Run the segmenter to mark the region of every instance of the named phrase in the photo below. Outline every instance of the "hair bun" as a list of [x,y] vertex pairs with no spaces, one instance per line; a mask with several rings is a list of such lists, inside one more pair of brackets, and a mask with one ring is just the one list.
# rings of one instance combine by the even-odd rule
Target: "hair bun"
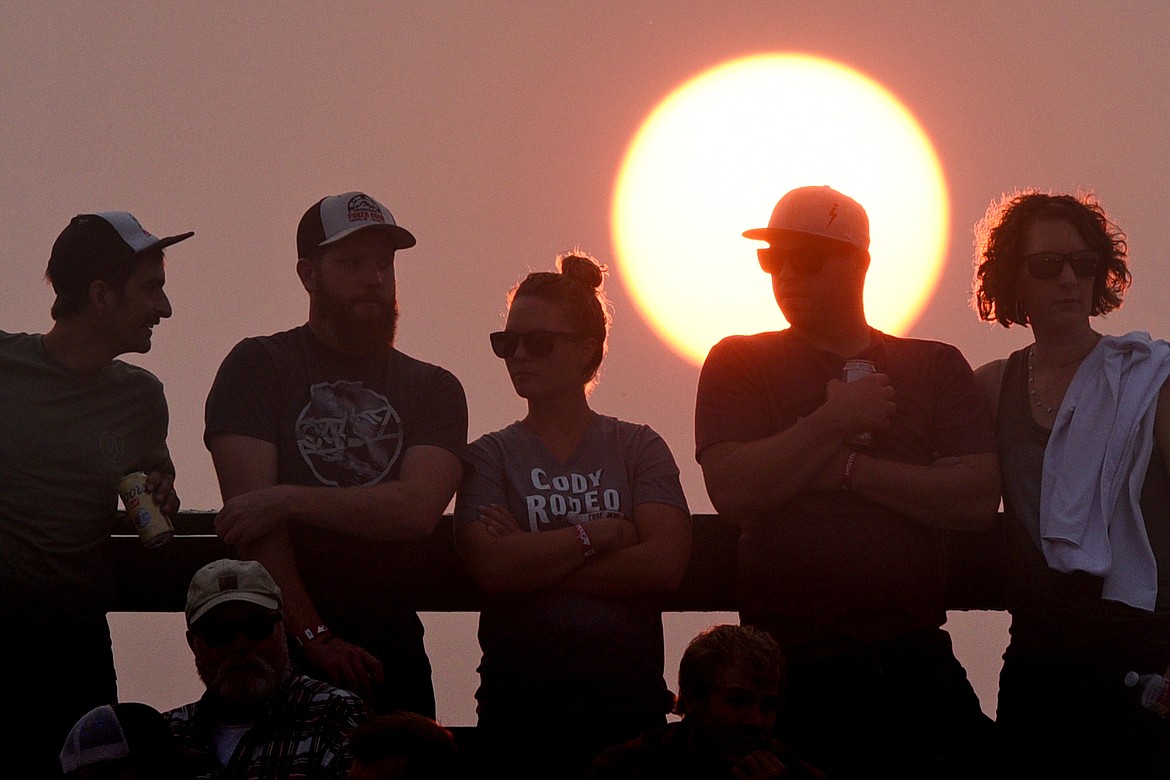
[[561,274],[590,288],[596,289],[601,287],[607,268],[599,263],[595,258],[580,250],[574,250],[561,255],[557,259],[557,265]]

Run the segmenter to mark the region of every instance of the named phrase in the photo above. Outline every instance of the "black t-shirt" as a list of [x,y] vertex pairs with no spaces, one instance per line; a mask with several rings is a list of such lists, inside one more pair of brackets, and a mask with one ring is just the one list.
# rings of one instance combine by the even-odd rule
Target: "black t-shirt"
[[[944,591],[946,571],[945,534],[846,491],[801,493],[772,513],[741,518],[739,565],[740,610],[743,620],[768,629],[792,656],[830,654],[940,626],[945,622]],[[845,358],[813,347],[790,330],[724,338],[710,353],[700,376],[696,413],[696,452],[721,441],[756,441],[784,430],[825,403],[828,380],[840,378]],[[956,348],[938,342],[897,338],[873,330],[869,347],[854,357],[874,361],[877,371],[889,375],[897,408],[888,429],[877,433],[866,453],[878,458],[926,466],[937,458],[994,452],[993,423],[966,361]]]
[[[461,384],[448,370],[412,358],[392,348],[374,358],[356,358],[328,349],[305,325],[273,335],[242,340],[225,358],[209,394],[205,410],[205,440],[218,433],[240,434],[270,442],[277,446],[278,483],[309,486],[364,486],[398,479],[404,453],[417,444],[443,447],[467,463],[467,404]],[[421,624],[412,606],[403,600],[395,574],[408,567],[395,565],[395,557],[404,554],[401,545],[356,538],[324,528],[294,524],[290,529],[300,575],[323,619],[341,636],[364,645],[385,661],[409,656],[415,664],[425,664]]]

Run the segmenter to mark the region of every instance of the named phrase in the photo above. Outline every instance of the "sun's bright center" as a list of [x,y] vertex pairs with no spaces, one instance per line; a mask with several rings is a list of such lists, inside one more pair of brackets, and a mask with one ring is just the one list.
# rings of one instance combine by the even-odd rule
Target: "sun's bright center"
[[827,184],[861,202],[870,216],[872,261],[865,291],[866,314],[875,328],[901,335],[912,325],[937,284],[949,229],[948,199],[943,175],[931,143],[910,112],[883,87],[855,71],[831,61],[803,55],[775,54],[733,60],[698,75],[664,99],[644,122],[628,150],[615,187],[611,218],[617,274],[656,333],[680,354],[697,363],[723,335],[781,329],[785,323],[772,297],[770,282],[757,265],[754,242],[741,237],[742,230],[765,225],[777,199],[796,186]]

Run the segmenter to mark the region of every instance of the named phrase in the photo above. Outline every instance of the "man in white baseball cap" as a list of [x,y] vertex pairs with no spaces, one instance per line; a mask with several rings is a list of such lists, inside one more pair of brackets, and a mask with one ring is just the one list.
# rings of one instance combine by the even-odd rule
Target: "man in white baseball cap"
[[789,659],[788,715],[783,735],[800,754],[835,778],[871,777],[875,767],[895,767],[913,777],[976,777],[990,757],[991,722],[986,718],[944,631],[945,530],[986,528],[998,511],[998,467],[991,419],[968,364],[956,348],[937,342],[893,337],[869,326],[862,297],[870,259],[869,220],[862,206],[828,186],[794,188],[777,203],[767,227],[746,231],[745,237],[767,241],[756,253],[788,325],[786,330],[726,338],[711,350],[701,372],[696,409],[696,452],[713,506],[741,527],[739,573],[741,622],[770,632]]
[[174,469],[166,444],[168,413],[161,383],[150,372],[117,359],[122,354],[148,352],[154,326],[172,313],[165,291],[164,249],[191,236],[190,232],[157,239],[126,211],[109,211],[76,215],[54,242],[46,274],[56,294],[50,331],[40,334],[0,332],[0,484],[0,621],[9,637],[0,644],[0,667],[10,671],[14,697],[32,708],[3,733],[36,763],[32,775],[47,776],[60,771],[56,755],[71,725],[92,707],[116,701],[116,685],[106,616],[113,581],[104,552],[117,509],[119,480],[129,472],[146,472],[147,486],[165,513],[174,515],[180,503],[173,489]]
[[273,335],[242,340],[224,360],[207,400],[205,438],[219,478],[224,505],[216,521],[217,532],[244,557],[256,558],[272,571],[284,594],[286,615],[298,662],[319,678],[360,693],[377,713],[404,709],[434,718],[434,700],[421,623],[413,607],[382,581],[401,553],[399,542],[430,536],[460,482],[466,460],[467,408],[462,385],[449,371],[405,355],[393,346],[398,314],[394,266],[398,253],[416,245],[415,235],[398,225],[388,208],[367,194],[354,191],[322,198],[307,209],[298,226],[296,271],[309,297],[308,323]]
[[297,672],[291,664],[285,629],[282,591],[260,562],[219,558],[198,570],[189,584],[186,608],[187,642],[193,652],[196,668],[207,689],[199,700],[164,713],[180,750],[195,759],[194,775],[203,778],[344,778],[350,757],[344,743],[352,730],[370,714],[358,696]]
[[774,207],[768,226],[744,231],[744,237],[772,242],[809,235],[849,244],[862,252],[868,252],[870,240],[868,214],[855,200],[827,186],[806,186],[789,191]]

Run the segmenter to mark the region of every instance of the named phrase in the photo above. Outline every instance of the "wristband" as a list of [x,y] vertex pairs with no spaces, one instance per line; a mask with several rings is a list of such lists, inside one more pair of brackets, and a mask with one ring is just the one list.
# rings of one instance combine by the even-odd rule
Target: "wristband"
[[583,554],[585,559],[588,559],[595,555],[597,551],[593,546],[590,538],[583,524],[576,524],[575,527],[579,539],[583,547]]
[[857,450],[850,450],[844,467],[840,487],[841,490],[851,490],[852,476],[858,454]]
[[306,628],[302,631],[294,636],[299,646],[303,647],[314,640],[329,632],[328,627],[323,624],[319,624],[314,628]]

